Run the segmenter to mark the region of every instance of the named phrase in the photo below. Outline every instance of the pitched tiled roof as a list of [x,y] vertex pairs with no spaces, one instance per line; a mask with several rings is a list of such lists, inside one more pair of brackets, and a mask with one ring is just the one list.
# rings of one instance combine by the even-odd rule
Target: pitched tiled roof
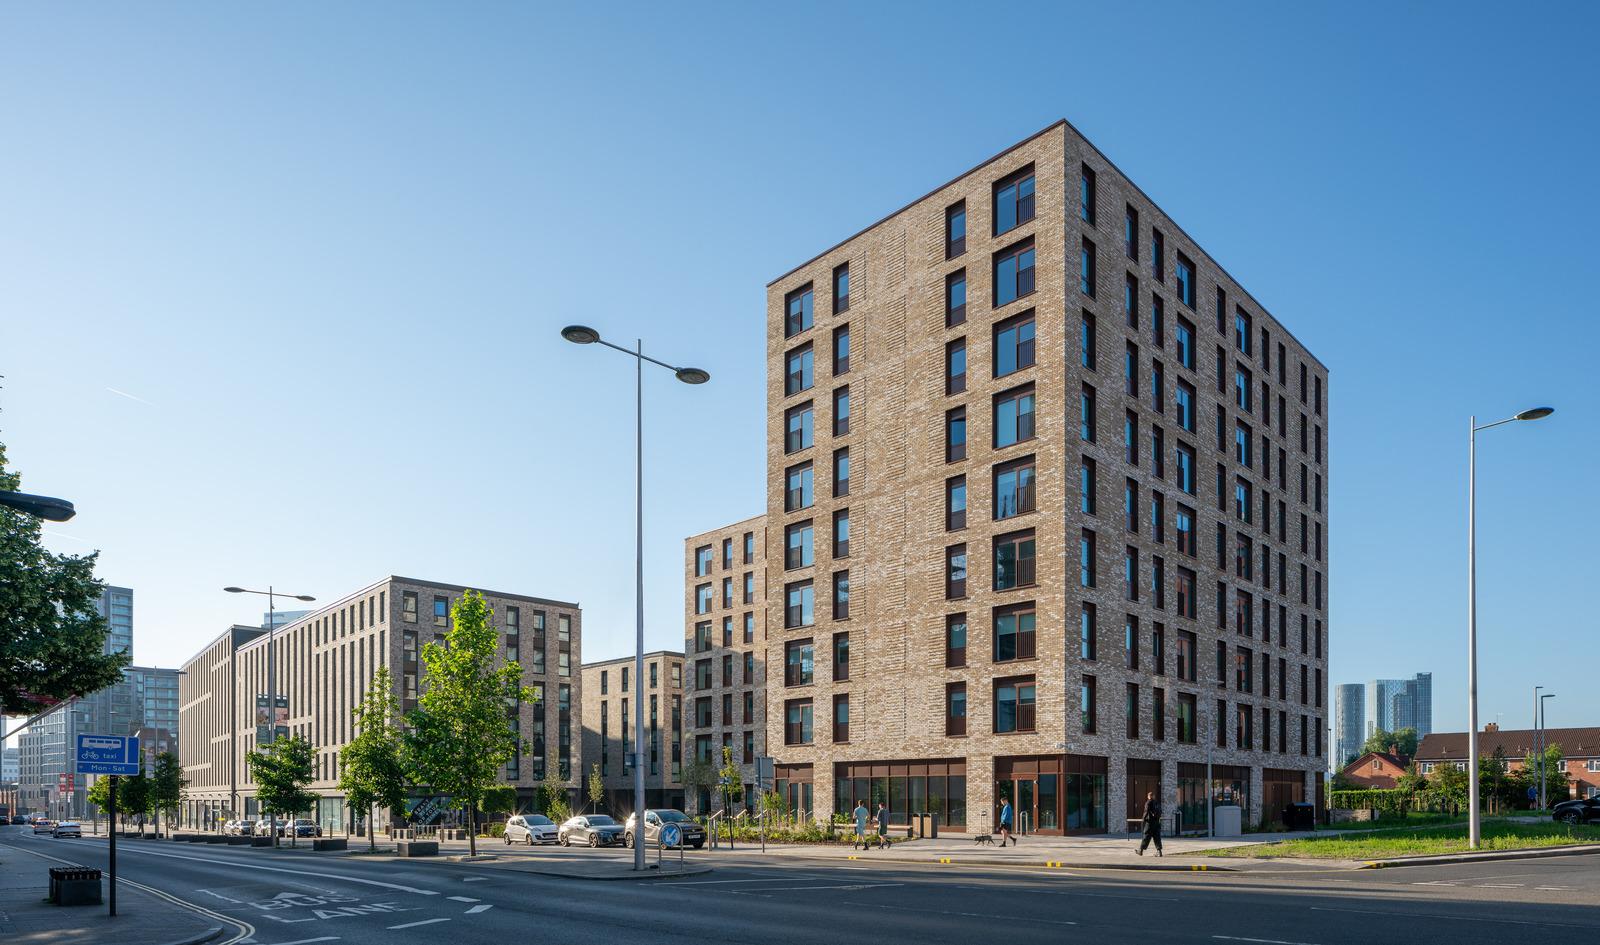
[[1351,775],[1360,774],[1359,769],[1365,766],[1373,758],[1381,759],[1393,768],[1393,774],[1398,774],[1404,772],[1410,764],[1411,759],[1406,756],[1392,754],[1388,752],[1368,752],[1353,760],[1341,770],[1346,774]]
[[[1565,758],[1600,758],[1600,727],[1579,728],[1547,729],[1543,732],[1546,745],[1560,745]],[[1479,752],[1482,757],[1492,756],[1498,746],[1508,758],[1522,758],[1532,751],[1537,743],[1537,732],[1531,730],[1505,730],[1482,732],[1479,736]],[[1468,733],[1463,732],[1430,734],[1421,739],[1415,757],[1419,761],[1463,760],[1467,758]]]

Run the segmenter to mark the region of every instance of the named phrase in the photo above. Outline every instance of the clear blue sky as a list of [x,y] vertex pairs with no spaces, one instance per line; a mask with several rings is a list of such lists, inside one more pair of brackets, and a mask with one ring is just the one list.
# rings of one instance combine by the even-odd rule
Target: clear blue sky
[[647,627],[651,646],[681,646],[682,538],[762,510],[764,284],[793,265],[1061,116],[1079,126],[1330,366],[1332,683],[1433,671],[1437,728],[1464,726],[1466,422],[1549,402],[1556,417],[1487,434],[1481,465],[1483,719],[1527,725],[1533,684],[1553,689],[1550,724],[1600,724],[1591,548],[1575,500],[1593,495],[1600,461],[1593,405],[1597,117],[1590,42],[1600,23],[1590,3],[1514,16],[1502,5],[1111,5],[856,5],[357,4],[9,4],[0,15],[0,374],[0,433],[29,488],[76,499],[80,517],[49,532],[57,550],[102,549],[102,577],[136,588],[136,659],[174,665],[232,621],[259,621],[257,602],[219,593],[223,584],[276,585],[330,599],[392,572],[581,601],[590,659],[625,653],[632,637],[631,379],[626,358],[560,342],[557,328],[579,320],[715,375],[702,389],[649,377]]

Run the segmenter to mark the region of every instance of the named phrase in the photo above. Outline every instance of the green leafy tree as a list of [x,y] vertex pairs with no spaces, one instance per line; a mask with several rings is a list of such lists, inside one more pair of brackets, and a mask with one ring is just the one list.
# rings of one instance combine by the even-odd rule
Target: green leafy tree
[[381,807],[392,813],[403,810],[408,788],[407,771],[404,761],[403,731],[401,710],[387,667],[379,667],[360,703],[353,711],[356,733],[341,753],[342,770],[338,784],[352,809],[367,811],[367,830],[370,850],[375,850],[374,808]]
[[[1562,745],[1550,744],[1545,747],[1544,756],[1545,801],[1547,805],[1567,800],[1570,793]],[[1526,786],[1531,786],[1537,791],[1539,784],[1539,753],[1531,751],[1523,758],[1521,774],[1524,786],[1523,797],[1526,798]]]
[[555,768],[547,768],[547,774],[540,788],[541,800],[545,815],[558,824],[562,823],[573,815],[568,799],[568,790]]
[[1392,746],[1397,749],[1399,755],[1409,757],[1415,755],[1419,737],[1415,727],[1406,727],[1393,731],[1376,730],[1366,739],[1361,748],[1361,754],[1372,752],[1388,752]]
[[515,787],[511,785],[495,785],[486,789],[481,800],[480,809],[487,817],[514,812],[517,802],[517,792]]
[[1402,774],[1396,778],[1396,789],[1407,795],[1415,795],[1429,788],[1428,780],[1421,772],[1417,763],[1413,761]]
[[591,809],[591,813],[596,811],[605,801],[605,790],[598,764],[592,764],[590,770],[587,781],[587,794]]
[[722,798],[724,811],[731,809],[732,805],[743,799],[742,773],[739,766],[734,760],[731,746],[723,745],[722,750],[722,766],[717,773],[720,794]]
[[[40,543],[41,521],[33,516],[0,505],[0,715],[29,715],[67,698],[97,691],[120,681],[130,656],[124,652],[104,654],[107,626],[93,608],[105,586],[93,576],[98,552],[86,556],[56,555],[45,550]],[[12,492],[20,490],[21,475],[7,469],[4,444],[0,444],[0,491]]]
[[[696,755],[683,763],[680,780],[685,789],[686,798],[693,800],[698,808],[700,792],[707,791],[717,783],[717,770],[710,761]],[[709,811],[696,811],[700,814],[707,814]]]
[[[257,785],[257,798],[270,823],[278,818],[292,821],[295,815],[308,810],[318,797],[305,788],[314,778],[314,749],[302,735],[290,737],[281,736],[266,746],[265,750],[251,750],[246,757],[247,768]],[[291,845],[297,845],[296,832],[290,828]],[[278,841],[277,830],[273,829],[272,834],[275,847]]]
[[139,774],[131,776],[119,776],[117,787],[117,808],[119,813],[136,818],[140,836],[143,837],[146,820],[153,808],[152,783],[141,762]]
[[184,796],[188,781],[184,776],[178,756],[171,752],[162,752],[156,756],[155,768],[150,780],[151,806],[157,817],[156,827],[159,836],[162,814],[166,815],[169,830]]
[[1470,784],[1466,771],[1458,768],[1451,761],[1436,765],[1429,779],[1430,787],[1458,809],[1467,805]]
[[[522,684],[523,671],[515,661],[497,665],[500,640],[490,620],[490,610],[481,595],[469,589],[453,605],[451,626],[443,644],[430,642],[422,646],[422,661],[427,671],[418,706],[408,718],[411,728],[405,736],[406,756],[415,779],[450,797],[451,806],[467,810],[471,821],[486,789],[497,782],[504,765],[523,748],[508,722],[507,707],[522,701],[539,701],[539,691]],[[476,824],[468,823],[470,853],[476,856]]]
[[109,789],[111,781],[111,776],[97,776],[90,785],[86,794],[88,802],[96,807],[98,811],[106,814],[108,818],[108,830],[116,830],[116,824],[109,822]]

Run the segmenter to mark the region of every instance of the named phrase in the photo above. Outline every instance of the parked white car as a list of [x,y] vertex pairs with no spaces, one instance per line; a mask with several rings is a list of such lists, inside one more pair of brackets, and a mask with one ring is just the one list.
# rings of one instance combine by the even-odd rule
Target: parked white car
[[515,842],[529,845],[549,843],[554,845],[558,840],[559,827],[546,816],[539,814],[526,814],[510,816],[505,826],[504,839],[507,845]]
[[54,824],[51,833],[54,838],[70,837],[77,838],[82,838],[81,826],[78,822],[69,820],[64,820]]

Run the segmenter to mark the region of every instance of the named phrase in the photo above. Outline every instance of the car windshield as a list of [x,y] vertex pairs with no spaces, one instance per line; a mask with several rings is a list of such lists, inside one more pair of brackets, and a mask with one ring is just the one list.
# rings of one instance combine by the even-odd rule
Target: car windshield
[[541,826],[548,825],[552,825],[553,821],[542,815],[530,815],[523,818],[524,822],[529,825],[537,825]]
[[589,826],[597,826],[614,825],[615,821],[607,815],[593,815],[587,818]]
[[664,822],[686,822],[690,819],[683,813],[673,809],[667,810],[659,810],[651,812]]

